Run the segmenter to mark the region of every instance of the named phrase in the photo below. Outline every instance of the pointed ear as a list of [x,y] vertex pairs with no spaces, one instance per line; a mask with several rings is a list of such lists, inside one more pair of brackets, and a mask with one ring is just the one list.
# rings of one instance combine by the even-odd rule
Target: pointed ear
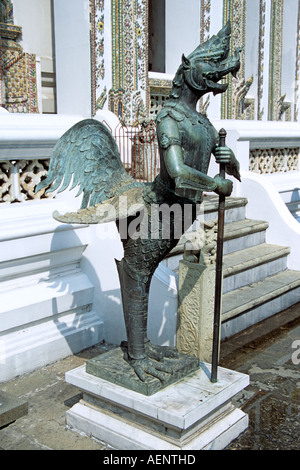
[[186,55],[182,54],[182,64],[184,67],[185,68],[189,68],[191,64],[189,59],[184,56]]

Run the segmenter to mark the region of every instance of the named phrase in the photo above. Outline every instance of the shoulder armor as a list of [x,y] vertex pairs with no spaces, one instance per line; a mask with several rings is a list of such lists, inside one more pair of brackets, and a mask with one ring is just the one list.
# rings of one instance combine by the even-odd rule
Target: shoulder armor
[[181,146],[181,140],[177,138],[167,136],[166,134],[163,134],[160,140],[161,147],[165,150],[169,148],[172,145],[177,145]]
[[185,119],[185,115],[177,109],[175,109],[172,107],[167,105],[158,113],[157,118],[157,122],[160,123],[162,119],[163,119],[168,116],[174,119],[175,121],[180,122],[184,120]]

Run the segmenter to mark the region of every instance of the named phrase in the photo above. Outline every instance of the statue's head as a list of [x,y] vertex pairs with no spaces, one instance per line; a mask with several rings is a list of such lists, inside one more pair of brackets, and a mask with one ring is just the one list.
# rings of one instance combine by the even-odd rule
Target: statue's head
[[242,49],[237,49],[232,57],[228,57],[229,52],[231,29],[229,21],[218,34],[196,48],[188,57],[182,56],[182,62],[177,72],[173,82],[173,87],[171,96],[175,98],[179,98],[184,83],[198,95],[202,97],[205,93],[212,92],[216,94],[225,92],[228,88],[228,84],[218,82],[230,72],[235,78],[240,66],[240,61],[239,54]]

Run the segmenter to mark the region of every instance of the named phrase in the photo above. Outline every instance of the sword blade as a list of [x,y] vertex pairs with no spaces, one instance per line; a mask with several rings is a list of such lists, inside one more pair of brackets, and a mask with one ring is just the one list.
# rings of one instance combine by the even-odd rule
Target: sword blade
[[[225,196],[221,195],[219,196],[218,219],[217,248],[216,261],[215,297],[214,314],[213,339],[211,378],[212,383],[217,383],[217,376],[219,359],[220,337],[221,314],[222,296],[222,278],[223,256],[224,234],[225,212]],[[227,132],[222,128],[219,133],[219,145],[222,147],[226,145],[225,143]],[[225,164],[220,164],[220,176],[225,179]]]

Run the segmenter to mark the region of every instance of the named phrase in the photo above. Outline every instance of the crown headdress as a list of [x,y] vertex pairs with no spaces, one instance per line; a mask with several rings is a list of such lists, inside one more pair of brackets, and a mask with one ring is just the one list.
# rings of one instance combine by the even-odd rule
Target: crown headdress
[[193,61],[220,61],[228,57],[230,45],[231,26],[229,21],[220,31],[218,34],[213,36],[204,43],[199,45],[188,57],[188,60]]

